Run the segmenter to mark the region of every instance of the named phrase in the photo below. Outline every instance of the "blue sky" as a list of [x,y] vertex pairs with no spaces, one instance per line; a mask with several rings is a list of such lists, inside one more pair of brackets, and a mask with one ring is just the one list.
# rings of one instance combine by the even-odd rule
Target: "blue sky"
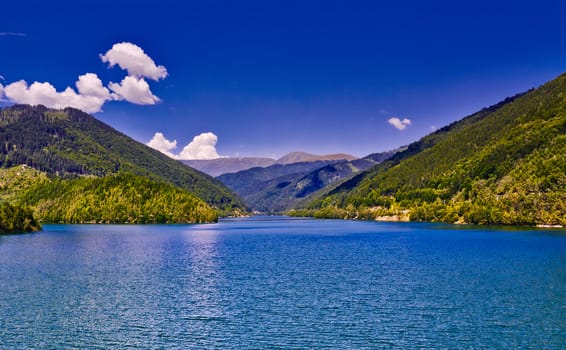
[[[178,155],[195,136],[209,132],[201,140],[221,156],[280,156],[291,151],[300,150],[318,154],[344,152],[359,156],[390,149],[415,141],[431,131],[510,96],[541,84],[566,71],[566,3],[560,0],[520,1],[308,1],[218,1],[163,1],[91,1],[5,2],[0,5],[0,83],[5,87],[23,79],[29,86],[34,82],[47,82],[59,92],[70,86],[73,90],[78,77],[87,73],[95,73],[105,89],[128,76],[147,83],[150,94],[160,100],[154,104],[136,104],[135,98],[129,99],[123,84],[107,91],[114,95],[94,116],[145,144],[158,132],[178,146],[169,152]],[[116,43],[134,43],[158,66],[166,68],[166,77],[152,77],[101,59]],[[0,105],[13,103],[5,94]],[[399,129],[387,121],[396,117]]]

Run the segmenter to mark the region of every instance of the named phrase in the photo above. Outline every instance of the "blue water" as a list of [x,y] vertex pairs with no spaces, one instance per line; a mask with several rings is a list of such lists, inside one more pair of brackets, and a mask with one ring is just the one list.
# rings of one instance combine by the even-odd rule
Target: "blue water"
[[484,228],[432,224],[302,220],[275,217],[229,220],[209,225],[150,225],[146,226],[50,225],[42,233],[0,237],[0,348],[12,349],[25,348],[104,348],[221,349],[264,348],[298,349],[313,348],[359,349],[390,348],[455,349],[566,349],[566,231]]

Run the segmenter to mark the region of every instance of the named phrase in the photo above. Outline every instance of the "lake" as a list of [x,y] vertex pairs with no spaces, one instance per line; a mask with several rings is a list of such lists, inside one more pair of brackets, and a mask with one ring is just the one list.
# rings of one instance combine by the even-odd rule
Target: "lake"
[[220,221],[217,225],[46,225],[41,233],[0,237],[0,347],[8,349],[27,348],[134,348],[191,349],[214,348],[227,349],[260,348],[303,349],[307,348],[372,349],[376,348],[469,349],[564,349],[566,342],[566,231],[493,227],[478,227],[415,223],[391,223],[298,219],[279,217],[258,217]]

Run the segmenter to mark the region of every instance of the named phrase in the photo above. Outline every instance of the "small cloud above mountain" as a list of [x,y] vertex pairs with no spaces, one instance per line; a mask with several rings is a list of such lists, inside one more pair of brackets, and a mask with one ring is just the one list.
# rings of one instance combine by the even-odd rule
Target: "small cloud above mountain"
[[121,83],[109,83],[109,87],[115,94],[114,99],[125,100],[132,103],[142,105],[152,105],[160,101],[160,100],[157,96],[153,95],[147,82],[142,78],[138,78],[134,76],[126,76]]
[[169,152],[173,150],[177,147],[177,140],[172,141],[168,140],[161,132],[156,132],[151,140],[146,145],[157,150],[163,153],[172,158],[177,158],[173,153]]
[[184,147],[179,156],[179,159],[211,159],[220,158],[215,148],[218,138],[214,133],[210,132],[206,132],[196,136],[193,139],[189,144]]
[[163,65],[157,66],[153,60],[146,54],[142,48],[134,44],[127,42],[123,42],[112,45],[114,46],[104,54],[100,54],[101,62],[108,63],[110,67],[117,65],[122,69],[127,71],[129,76],[134,76],[140,78],[145,77],[157,81],[168,76],[167,70]]
[[51,83],[34,81],[30,86],[25,80],[16,81],[0,88],[0,100],[5,98],[8,102],[35,105],[41,104],[51,108],[75,107],[89,113],[101,112],[103,104],[110,101],[124,100],[138,105],[153,105],[161,100],[151,92],[149,85],[144,78],[148,78],[157,81],[166,77],[168,73],[164,66],[157,66],[151,58],[137,45],[130,43],[120,43],[115,45],[105,54],[100,56],[102,61],[112,66],[117,65],[129,73],[120,83],[110,82],[106,88],[96,73],[87,73],[80,76],[75,84],[76,88],[68,87],[62,91],[58,91]]
[[388,119],[388,123],[393,126],[397,129],[401,131],[405,129],[407,126],[411,125],[411,120],[407,118],[402,119],[395,117],[391,117],[393,118]]
[[192,141],[183,148],[179,154],[176,154],[171,151],[177,148],[177,140],[170,141],[161,132],[156,132],[152,139],[146,144],[149,146],[161,152],[174,159],[183,160],[206,160],[220,158],[215,146],[219,138],[214,133],[210,132],[202,133],[194,137]]

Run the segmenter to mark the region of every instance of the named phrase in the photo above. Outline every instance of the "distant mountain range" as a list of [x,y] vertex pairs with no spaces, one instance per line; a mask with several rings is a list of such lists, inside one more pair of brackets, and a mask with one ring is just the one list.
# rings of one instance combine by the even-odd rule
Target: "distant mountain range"
[[327,161],[352,160],[357,159],[357,157],[347,154],[342,153],[338,154],[316,155],[303,152],[292,152],[276,160],[273,164],[283,164],[281,165],[290,164],[304,162]]
[[305,162],[325,161],[352,160],[357,158],[347,154],[339,154],[317,155],[301,152],[292,152],[278,159],[249,157],[226,157],[207,160],[183,160],[182,162],[196,169],[215,177],[223,174],[232,173],[256,167],[266,167],[277,164],[281,165]]
[[[235,173],[221,175],[217,178],[241,196],[251,210],[264,213],[279,213],[292,208],[298,203],[314,193],[357,172],[367,169],[386,159],[397,151],[378,153],[359,159],[345,154],[324,156],[314,156],[303,153],[292,153],[278,160],[273,165],[262,168],[257,167]],[[304,160],[306,159],[316,159],[312,161],[292,162],[296,160]]]
[[224,158],[219,158],[207,160],[182,160],[183,163],[188,165],[193,168],[215,177],[227,173],[237,172],[255,167],[265,167],[273,164],[276,160],[269,158],[241,157],[228,158],[230,157],[222,157]]
[[[49,109],[41,106],[16,105],[0,109],[0,168],[10,168],[19,165],[26,165],[45,174],[51,179],[57,179],[63,181],[92,177],[104,177],[121,174],[130,174],[135,177],[118,177],[112,182],[99,182],[110,190],[120,183],[125,186],[128,182],[154,189],[157,197],[165,193],[190,200],[176,190],[185,191],[205,201],[211,208],[217,208],[226,214],[245,211],[245,206],[239,197],[219,181],[134,140],[80,110],[69,108],[62,110]],[[59,186],[56,188],[92,188],[82,183],[71,186]],[[57,193],[42,193],[48,197],[57,198]],[[88,191],[82,191],[74,196],[88,196]],[[135,207],[134,196],[131,201],[126,206]],[[202,207],[195,200],[195,209]],[[36,191],[38,198],[42,196],[41,191]],[[161,182],[173,187],[162,187]],[[137,191],[131,191],[132,196]],[[28,179],[27,183],[34,182]]]
[[305,210],[298,210],[293,214],[325,217],[388,220],[413,220],[484,224],[543,225],[566,225],[566,73],[536,89],[517,95],[442,128],[414,143],[382,163],[319,193],[317,198],[304,206]]

